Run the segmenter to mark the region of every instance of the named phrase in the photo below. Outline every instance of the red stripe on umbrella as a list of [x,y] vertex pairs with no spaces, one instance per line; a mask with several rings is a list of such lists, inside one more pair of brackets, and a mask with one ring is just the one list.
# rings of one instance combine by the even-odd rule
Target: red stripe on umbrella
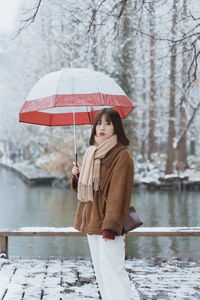
[[[111,107],[117,110],[122,118],[124,118],[133,110],[134,106],[128,98],[127,96],[119,95],[111,95],[89,94],[83,95],[59,95],[28,101],[25,102],[19,114],[20,122],[50,126],[56,126],[73,125],[73,111],[64,111],[59,113],[51,112],[51,109],[56,107],[61,108],[65,108],[75,106],[76,122],[77,125],[91,124],[97,112],[104,107]],[[85,107],[85,111],[78,111],[79,107]],[[45,110],[49,110],[49,112],[45,112]]]

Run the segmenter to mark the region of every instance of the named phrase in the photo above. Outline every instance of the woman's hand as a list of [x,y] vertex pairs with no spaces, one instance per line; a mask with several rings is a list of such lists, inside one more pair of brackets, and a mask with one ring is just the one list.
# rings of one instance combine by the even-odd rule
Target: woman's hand
[[103,230],[103,238],[105,241],[110,240],[114,240],[116,235],[118,234],[114,231],[108,229],[104,229],[106,230]]
[[75,161],[74,163],[73,161],[72,174],[77,177],[80,173],[80,169],[79,165],[76,165]]

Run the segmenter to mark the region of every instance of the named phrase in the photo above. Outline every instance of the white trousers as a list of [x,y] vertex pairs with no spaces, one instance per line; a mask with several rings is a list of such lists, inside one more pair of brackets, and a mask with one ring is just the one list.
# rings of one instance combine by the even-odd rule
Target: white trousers
[[125,269],[125,236],[116,236],[114,240],[109,240],[105,241],[101,235],[87,235],[90,249],[91,255],[96,277],[100,291],[102,299],[105,300],[131,300],[130,280],[127,273]]

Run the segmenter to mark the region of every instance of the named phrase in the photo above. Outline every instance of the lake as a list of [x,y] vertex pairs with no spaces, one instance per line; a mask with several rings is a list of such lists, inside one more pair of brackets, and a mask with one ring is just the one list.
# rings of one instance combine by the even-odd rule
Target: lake
[[[17,228],[23,226],[52,226],[59,227],[72,226],[76,207],[76,194],[69,189],[61,188],[54,188],[47,186],[33,186],[31,187],[24,183],[18,175],[0,166],[0,228]],[[132,201],[144,222],[144,226],[200,226],[200,193],[197,191],[151,191],[140,189],[135,189],[132,196]],[[13,237],[9,239],[9,256],[31,257],[35,256],[45,258],[51,256],[78,257],[89,257],[90,255],[86,237],[60,237],[56,238],[52,237],[23,237],[17,238]],[[179,257],[182,259],[194,259],[196,260],[200,258],[200,241],[198,237],[175,237],[171,238],[163,237],[131,237],[128,242],[129,256],[137,258],[159,257],[164,258]]]

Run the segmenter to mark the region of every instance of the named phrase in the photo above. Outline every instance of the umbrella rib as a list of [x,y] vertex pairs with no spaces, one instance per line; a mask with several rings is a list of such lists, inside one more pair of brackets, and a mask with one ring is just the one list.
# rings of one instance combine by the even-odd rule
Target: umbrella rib
[[100,79],[100,75],[99,77],[99,81],[98,79],[97,84],[100,96],[102,106],[104,106],[102,95],[101,90],[99,86],[99,82],[102,81]]
[[56,98],[59,85],[62,78],[64,74],[65,70],[66,69],[63,69],[59,78],[57,86],[54,97],[54,107],[56,107]]

